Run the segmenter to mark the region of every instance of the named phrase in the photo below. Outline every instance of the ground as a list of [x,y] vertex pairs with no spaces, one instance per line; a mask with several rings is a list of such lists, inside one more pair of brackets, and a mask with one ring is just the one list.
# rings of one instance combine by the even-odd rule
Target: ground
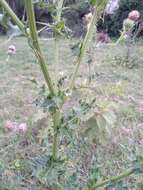
[[[124,44],[117,47],[107,45],[98,48],[94,47],[90,50],[92,61],[87,64],[83,64],[80,69],[80,74],[76,82],[77,86],[82,89],[78,93],[79,97],[89,95],[89,97],[96,97],[98,104],[104,106],[109,101],[116,106],[113,109],[116,120],[114,124],[114,128],[108,128],[109,138],[103,143],[100,142],[91,144],[94,150],[80,153],[84,155],[81,162],[83,174],[79,178],[82,184],[88,176],[87,173],[91,155],[97,158],[99,166],[101,170],[102,176],[115,175],[121,172],[126,168],[131,167],[131,162],[137,155],[141,155],[143,151],[143,84],[142,80],[143,72],[143,47],[141,41],[130,47],[129,58],[127,63],[127,48]],[[8,42],[5,37],[1,37],[0,40],[0,156],[0,190],[7,189],[13,190],[18,189],[40,190],[48,187],[43,185],[35,178],[31,177],[31,171],[28,171],[28,167],[23,165],[20,170],[19,160],[32,160],[32,158],[46,151],[45,143],[47,135],[40,132],[44,130],[42,125],[46,127],[50,124],[50,119],[42,120],[43,115],[37,108],[34,103],[39,93],[39,88],[44,84],[39,67],[25,38],[20,37]],[[71,74],[74,66],[73,60],[74,56],[70,49],[71,45],[75,42],[70,42],[65,40],[60,42],[60,63],[59,76],[63,75]],[[22,123],[27,123],[31,135],[31,129],[39,127],[42,130],[36,132],[36,136],[21,136],[15,137],[15,134],[4,130],[6,120]],[[49,39],[40,39],[47,61],[49,69],[54,77],[54,67],[53,63],[54,45],[53,40]],[[142,190],[143,184],[142,180],[143,176],[136,177],[134,176],[124,181],[130,190]],[[17,53],[8,59],[7,50],[10,44],[16,45]],[[70,101],[69,108],[70,110],[72,105]],[[88,81],[90,76],[92,81]],[[112,189],[112,186],[107,189]]]

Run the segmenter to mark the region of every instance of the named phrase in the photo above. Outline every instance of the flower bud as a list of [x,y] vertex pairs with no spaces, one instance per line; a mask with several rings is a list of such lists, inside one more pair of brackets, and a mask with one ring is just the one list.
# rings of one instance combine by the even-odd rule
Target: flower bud
[[123,23],[123,28],[124,32],[129,32],[134,26],[134,21],[128,18],[124,20]]
[[131,11],[128,15],[128,17],[130,20],[137,21],[140,17],[140,12],[136,10]]

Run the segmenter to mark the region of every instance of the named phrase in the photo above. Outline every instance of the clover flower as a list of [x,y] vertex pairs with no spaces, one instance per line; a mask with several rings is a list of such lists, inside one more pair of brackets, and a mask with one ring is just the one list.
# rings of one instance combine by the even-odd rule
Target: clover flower
[[17,128],[18,131],[24,133],[27,131],[27,127],[28,128],[26,123],[21,123]]
[[7,121],[6,122],[4,126],[5,129],[9,131],[19,133],[19,134],[22,133],[26,133],[28,128],[28,127],[26,123],[21,123],[19,124],[15,122],[13,122],[9,120]]
[[5,127],[4,125],[5,129],[6,129],[11,131],[16,129],[16,124],[13,122],[9,120],[7,122],[6,120]]

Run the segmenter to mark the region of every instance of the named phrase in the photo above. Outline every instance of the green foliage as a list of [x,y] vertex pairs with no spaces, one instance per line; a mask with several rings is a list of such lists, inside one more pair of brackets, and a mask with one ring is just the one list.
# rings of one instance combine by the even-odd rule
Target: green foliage
[[115,115],[111,110],[110,112],[101,114],[102,115],[96,115],[90,118],[89,119],[86,123],[86,127],[87,127],[85,131],[84,132],[84,136],[89,139],[88,140],[89,142],[94,143],[106,144],[107,139],[110,139],[111,135],[110,137],[111,133],[110,132],[112,127],[114,126],[116,119]]
[[35,158],[33,158],[32,165],[33,165],[33,169],[32,176],[36,177],[42,184],[53,186],[55,184],[60,185],[60,182],[61,180],[64,176],[66,171],[65,162],[66,161],[62,160],[53,161],[51,157],[44,155],[43,155]]

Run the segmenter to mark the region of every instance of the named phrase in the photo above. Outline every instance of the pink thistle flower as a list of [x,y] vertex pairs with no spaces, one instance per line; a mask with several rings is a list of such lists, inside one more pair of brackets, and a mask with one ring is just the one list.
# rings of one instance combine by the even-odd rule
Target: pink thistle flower
[[8,48],[8,53],[7,51],[8,55],[12,55],[16,54],[16,47],[14,45],[10,45]]
[[28,128],[26,123],[21,123],[17,128],[18,131],[24,133],[27,131],[27,127]]
[[131,11],[128,15],[128,17],[130,20],[137,21],[140,17],[140,12],[136,10]]

